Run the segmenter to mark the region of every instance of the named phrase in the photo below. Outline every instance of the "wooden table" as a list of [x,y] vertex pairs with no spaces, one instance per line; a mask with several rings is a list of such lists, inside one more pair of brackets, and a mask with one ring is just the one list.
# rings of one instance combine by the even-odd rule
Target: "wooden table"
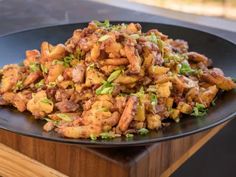
[[[13,176],[32,177],[36,176],[49,177],[73,176],[88,177],[92,176],[101,177],[124,177],[129,176],[133,177],[138,176],[142,177],[151,176],[168,176],[172,173],[210,139],[226,125],[224,124],[204,132],[190,136],[170,141],[159,143],[144,147],[134,147],[118,149],[95,149],[72,145],[63,144],[41,140],[14,134],[6,131],[0,130],[0,176],[4,176],[15,177]],[[115,7],[108,6],[92,2],[72,0],[68,3],[64,0],[48,0],[46,4],[42,1],[26,1],[12,0],[10,1],[0,1],[0,19],[1,23],[0,34],[6,33],[27,28],[37,27],[65,23],[70,23],[88,21],[95,19],[125,20],[136,21],[147,21],[180,25],[195,28],[217,34],[232,41],[236,41],[236,37],[235,33],[225,31],[206,27],[175,20],[161,16],[147,14]]]
[[88,148],[77,145],[64,144],[27,137],[2,130],[0,130],[0,156],[0,176],[18,176],[22,177],[31,176],[57,176],[61,177],[65,176],[78,177],[157,177],[165,177],[169,176],[211,138],[226,125],[226,123],[207,131],[182,138],[177,139],[142,147],[112,148]]

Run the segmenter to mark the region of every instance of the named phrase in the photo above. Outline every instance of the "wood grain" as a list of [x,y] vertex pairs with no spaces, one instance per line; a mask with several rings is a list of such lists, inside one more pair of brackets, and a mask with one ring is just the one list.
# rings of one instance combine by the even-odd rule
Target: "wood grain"
[[30,158],[2,144],[0,144],[0,176],[8,177],[13,177],[15,176],[20,177],[24,177],[28,176],[31,177],[35,176],[42,177],[65,177],[67,176],[63,174],[38,162],[37,161]]
[[[46,167],[39,164],[38,169],[42,169],[37,172],[36,163],[32,163],[32,158],[49,167],[59,171],[62,173],[71,177],[153,177],[161,176],[164,177],[169,176],[213,136],[226,125],[224,124],[207,131],[182,138],[155,144],[149,146],[141,147],[117,148],[108,148],[104,149],[100,148],[88,148],[76,145],[65,144],[53,142],[27,137],[2,130],[0,130],[0,142],[29,157],[29,161],[27,165],[19,160],[15,164],[7,150],[5,153],[4,146],[0,146],[0,172],[2,176],[10,174],[17,174],[16,171],[19,170],[20,175],[26,168],[26,173],[33,168],[36,170],[34,176],[40,176],[42,171]],[[17,158],[22,157],[20,153],[15,152]],[[33,174],[35,171],[29,171]],[[11,169],[7,167],[11,165]],[[1,170],[2,169],[6,168],[6,170]],[[34,167],[31,167],[31,163]]]

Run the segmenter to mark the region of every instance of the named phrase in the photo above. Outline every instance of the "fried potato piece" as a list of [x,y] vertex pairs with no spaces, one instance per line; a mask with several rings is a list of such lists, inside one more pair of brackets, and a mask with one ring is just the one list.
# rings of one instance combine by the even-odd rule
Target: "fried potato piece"
[[177,108],[181,113],[188,114],[192,113],[192,107],[188,104],[184,102],[179,102],[178,106],[177,107]]
[[137,107],[137,104],[138,100],[136,96],[131,96],[128,100],[126,104],[125,108],[122,114],[118,124],[117,127],[119,130],[123,132],[127,130],[129,125],[134,118]]
[[198,101],[203,104],[207,107],[211,104],[212,101],[215,97],[219,89],[216,86],[216,85],[212,86],[211,86],[206,89],[202,90],[200,88],[200,91],[198,97]]
[[208,72],[204,72],[202,76],[201,75],[201,79],[203,79],[203,80],[216,85],[219,88],[223,90],[230,90],[236,88],[236,84],[232,81],[232,79],[228,77],[225,77],[221,74],[223,73],[220,73],[213,69],[214,70],[209,70]]
[[134,75],[132,76],[123,75],[119,75],[117,79],[114,80],[114,83],[124,84],[125,85],[129,84],[133,84],[137,82],[139,80],[139,76]]
[[166,97],[166,98],[170,96],[171,92],[171,90],[170,90],[172,86],[172,83],[170,82],[165,82],[167,83],[158,84],[156,85],[157,91],[157,95],[160,97]]
[[157,114],[153,115],[155,114],[148,114],[147,117],[147,125],[148,129],[152,129],[150,130],[154,129],[157,129],[161,127],[161,117]]
[[140,72],[141,70],[141,59],[136,49],[130,44],[126,44],[124,48],[125,52],[126,55],[128,60],[129,60],[130,65],[129,68],[131,73],[136,73],[136,74]]
[[43,63],[47,61],[60,60],[66,56],[66,50],[64,45],[63,44],[59,44],[55,46],[52,45],[47,42],[43,41],[45,42],[42,42],[41,47],[41,60],[39,60]]
[[46,92],[42,90],[42,91],[37,92],[35,95],[33,95],[32,99],[28,101],[27,106],[27,110],[29,110],[36,118],[40,118],[46,115],[47,114],[52,112],[53,110],[54,105],[52,101],[47,98]]
[[87,70],[86,73],[86,77],[85,84],[88,88],[89,87],[93,85],[97,85],[102,84],[103,81],[105,80],[104,75],[95,69],[93,68],[91,68]]
[[39,71],[35,71],[37,72],[30,73],[26,78],[23,83],[24,86],[28,86],[36,81],[40,78],[41,74],[41,72]]
[[26,50],[25,54],[26,56],[25,60],[23,62],[25,66],[29,66],[31,63],[39,62],[40,56],[41,56],[39,51],[35,49],[33,50]]
[[127,58],[114,58],[112,59],[107,59],[101,60],[98,62],[102,65],[113,65],[113,66],[128,65],[129,63],[129,62]]
[[99,136],[99,135],[102,131],[101,125],[92,124],[90,125],[81,126],[69,127],[64,127],[58,128],[57,132],[62,136],[70,138],[89,138],[91,136]]
[[0,90],[1,93],[4,93],[8,91],[12,91],[14,88],[17,82],[20,78],[20,73],[19,75],[20,69],[21,68],[17,65],[7,65],[3,67],[3,73],[2,71],[3,77],[2,75]]
[[54,64],[56,65],[52,65],[49,69],[48,74],[47,80],[46,78],[46,83],[55,82],[59,75],[63,75],[62,74],[65,69],[65,67],[61,64]]

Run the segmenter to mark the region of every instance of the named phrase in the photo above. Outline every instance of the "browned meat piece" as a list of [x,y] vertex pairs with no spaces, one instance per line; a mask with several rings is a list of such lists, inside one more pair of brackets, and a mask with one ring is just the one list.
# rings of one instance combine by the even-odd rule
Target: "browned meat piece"
[[214,84],[219,88],[225,90],[230,90],[236,88],[236,85],[232,79],[228,77],[224,77],[220,71],[219,73],[219,70],[214,69],[212,70],[207,71],[209,72],[204,72],[202,76],[201,75],[201,79],[210,83]]
[[124,50],[125,48],[125,52],[130,64],[129,66],[131,74],[132,73],[140,73],[141,69],[141,59],[136,49],[135,49],[133,44],[131,42],[130,44],[126,44]]
[[41,60],[39,60],[43,63],[47,61],[60,60],[66,56],[66,50],[64,45],[63,44],[59,44],[55,46],[53,46],[47,42],[43,42],[41,46]]
[[27,66],[28,66],[32,63],[39,62],[40,54],[41,53],[37,50],[26,50],[26,57],[24,61],[24,65]]
[[73,89],[57,89],[55,95],[56,102],[57,101],[59,102],[65,100],[69,100],[72,95],[74,91]]
[[97,60],[100,55],[100,48],[99,44],[94,44],[93,48],[91,50],[91,57],[92,61],[95,61],[93,62],[97,61]]
[[73,82],[78,83],[83,83],[84,81],[86,68],[84,64],[78,64],[74,69],[73,67],[72,74],[72,78]]
[[79,105],[71,101],[65,100],[62,101],[55,104],[55,105],[58,110],[63,113],[72,112],[76,111],[79,107]]
[[131,96],[128,100],[126,104],[125,108],[122,114],[118,124],[117,127],[119,130],[123,132],[127,130],[129,126],[129,125],[134,118],[137,106],[137,104],[138,100],[136,96]]
[[43,130],[45,130],[47,132],[51,131],[51,129],[52,131],[55,126],[53,122],[48,122],[43,126]]
[[188,52],[187,54],[189,61],[192,61],[198,63],[202,62],[203,63],[207,66],[209,65],[209,59],[205,56],[196,52]]
[[114,66],[125,65],[129,64],[129,60],[126,58],[114,58],[112,59],[107,59],[101,60],[98,62],[102,65],[113,65]]
[[178,40],[174,40],[170,41],[170,44],[173,49],[179,53],[186,53],[187,52],[189,47],[187,42],[183,40],[177,39]]

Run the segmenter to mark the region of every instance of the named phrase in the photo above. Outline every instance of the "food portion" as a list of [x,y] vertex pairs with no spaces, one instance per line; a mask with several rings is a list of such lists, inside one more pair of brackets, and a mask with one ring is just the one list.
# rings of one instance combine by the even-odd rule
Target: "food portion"
[[155,28],[143,33],[141,25],[132,23],[128,24],[112,25],[107,21],[102,22],[92,21],[87,28],[75,30],[71,38],[63,44],[57,44],[53,45],[47,42],[41,43],[41,50],[27,50],[25,59],[22,64],[11,64],[3,66],[1,70],[0,105],[11,105],[17,108],[20,112],[29,111],[37,119],[44,119],[46,123],[43,128],[46,132],[56,130],[62,137],[75,138],[108,139],[123,135],[130,139],[136,134],[146,135],[150,130],[157,131],[170,123],[179,122],[184,115],[199,117],[206,115],[209,107],[214,104],[218,92],[234,89],[236,85],[230,77],[226,77],[221,69],[213,67],[212,60],[202,54],[189,50],[188,43],[180,39],[173,40]]

